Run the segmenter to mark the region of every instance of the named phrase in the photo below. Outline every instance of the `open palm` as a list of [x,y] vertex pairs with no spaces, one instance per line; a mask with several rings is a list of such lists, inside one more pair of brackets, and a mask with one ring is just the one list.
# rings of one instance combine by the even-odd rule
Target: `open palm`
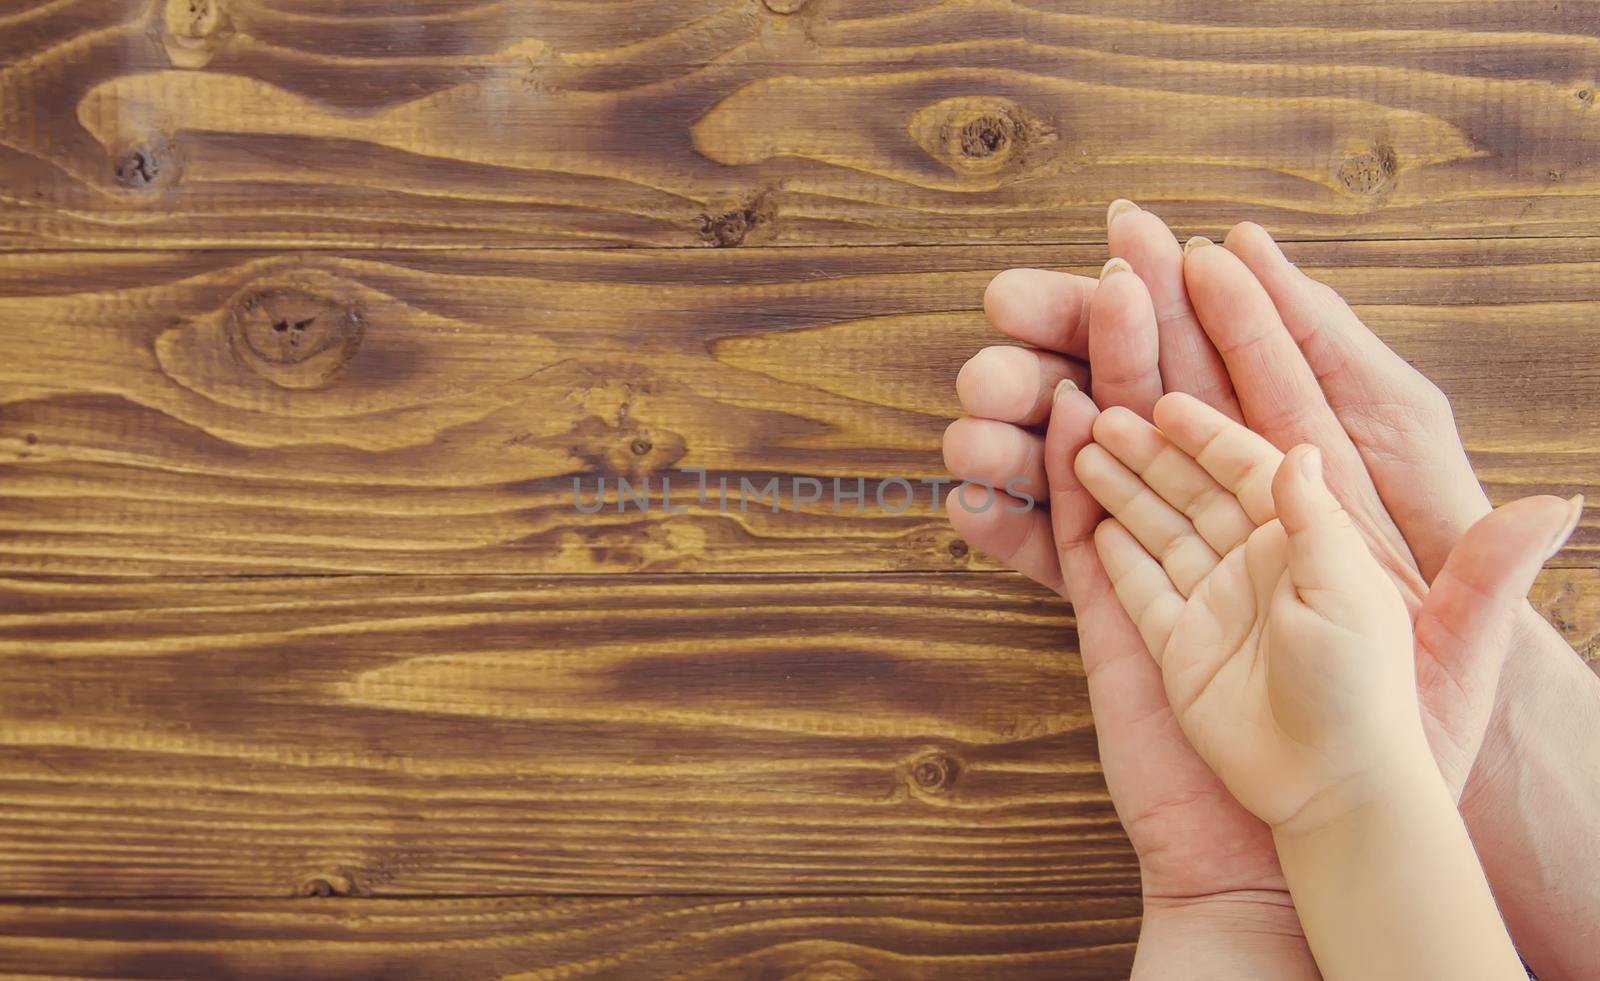
[[1113,518],[1096,530],[1096,546],[1120,597],[1159,662],[1174,716],[1198,752],[1241,804],[1270,825],[1283,824],[1334,788],[1349,785],[1406,738],[1420,746],[1423,740],[1408,663],[1409,624],[1403,605],[1324,488],[1320,488],[1342,526],[1316,534],[1343,536],[1340,582],[1315,601],[1357,623],[1336,623],[1303,599],[1290,573],[1288,536],[1280,520],[1268,521],[1224,554],[1184,598],[1143,543]]
[[[1202,758],[1215,769],[1241,804],[1270,824],[1296,813],[1314,790],[1284,776],[1312,770],[1305,757],[1316,755],[1315,729],[1296,725],[1302,713],[1274,709],[1318,681],[1306,660],[1269,644],[1269,618],[1274,596],[1287,576],[1282,525],[1275,521],[1264,526],[1225,556],[1188,598],[1173,625],[1160,660],[1168,696],[1180,724]],[[1121,531],[1122,542],[1114,545],[1115,533],[1100,534],[1100,552],[1139,546]]]

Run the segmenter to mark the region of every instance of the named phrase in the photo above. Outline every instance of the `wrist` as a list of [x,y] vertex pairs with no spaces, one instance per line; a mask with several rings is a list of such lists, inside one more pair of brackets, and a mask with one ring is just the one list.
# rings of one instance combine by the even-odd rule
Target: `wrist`
[[1242,977],[1269,977],[1277,979],[1315,979],[1321,977],[1306,942],[1291,898],[1285,889],[1232,890],[1190,898],[1147,898],[1132,979],[1159,979],[1182,977],[1191,981],[1230,981]]
[[1293,821],[1273,828],[1275,844],[1311,950],[1328,979],[1439,977],[1501,979],[1524,976],[1450,789],[1429,757],[1427,766],[1386,767],[1355,794],[1345,792],[1315,802]]
[[1231,890],[1192,897],[1146,897],[1143,901],[1145,919],[1155,916],[1194,920],[1207,919],[1235,924],[1248,928],[1272,924],[1291,923],[1298,934],[1298,920],[1293,916],[1294,908],[1292,899],[1286,889],[1247,889]]
[[1437,812],[1442,804],[1453,817],[1456,813],[1455,803],[1419,729],[1415,738],[1403,740],[1394,753],[1370,768],[1349,775],[1312,796],[1290,816],[1269,826],[1281,860],[1283,848],[1299,841],[1318,838],[1348,826],[1393,819],[1396,814]]
[[1600,880],[1592,872],[1600,863],[1600,679],[1538,612],[1529,606],[1519,622],[1503,673],[1487,736],[1462,796],[1461,809],[1512,935],[1534,972],[1550,979],[1600,977]]
[[1347,853],[1351,843],[1403,838],[1420,830],[1462,823],[1455,801],[1430,757],[1426,768],[1416,763],[1384,767],[1319,795],[1287,821],[1271,826],[1274,843],[1292,891],[1306,866],[1320,867],[1328,856]]
[[1471,827],[1475,820],[1504,819],[1507,811],[1516,811],[1530,785],[1528,774],[1571,769],[1571,761],[1585,746],[1584,736],[1600,731],[1600,679],[1559,633],[1529,604],[1524,604],[1518,617],[1481,750],[1468,775],[1461,797],[1461,810]]

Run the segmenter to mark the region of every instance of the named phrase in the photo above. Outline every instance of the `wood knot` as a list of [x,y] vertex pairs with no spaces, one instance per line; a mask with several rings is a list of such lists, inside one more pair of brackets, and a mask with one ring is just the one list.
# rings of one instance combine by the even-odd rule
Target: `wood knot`
[[772,12],[784,15],[795,13],[805,6],[808,0],[763,0],[763,4]]
[[1011,100],[997,97],[962,97],[943,100],[920,110],[913,116],[908,130],[923,150],[957,173],[972,176],[983,176],[1021,169],[1038,156],[1038,150],[1055,142],[1056,136],[1047,124]]
[[139,192],[151,191],[171,184],[176,178],[178,169],[172,146],[164,137],[156,136],[128,147],[114,157],[113,172],[116,183],[126,189]]
[[365,324],[357,309],[302,289],[275,287],[248,291],[234,300],[230,308],[227,333],[234,351],[255,373],[281,387],[293,389],[319,388],[331,382],[347,367],[361,345]]
[[1349,193],[1363,196],[1370,196],[1384,192],[1391,186],[1398,169],[1396,154],[1391,146],[1381,145],[1367,151],[1346,157],[1340,164],[1337,171],[1339,181]]
[[912,762],[910,769],[910,776],[915,787],[925,793],[941,793],[947,791],[955,781],[959,773],[959,766],[953,758],[942,752],[935,751],[923,755]]
[[638,456],[646,456],[654,446],[648,439],[642,438],[636,438],[630,445],[630,449],[632,453]]
[[1016,135],[1016,124],[1010,117],[997,114],[981,116],[967,123],[960,133],[960,152],[967,157],[980,158],[990,156],[1003,150]]
[[297,890],[298,896],[322,898],[350,896],[354,890],[353,881],[343,874],[329,874],[311,878],[302,883]]
[[218,0],[167,0],[164,12],[164,28],[162,42],[175,68],[201,68],[210,61],[216,49],[215,40],[227,31],[227,20]]
[[759,225],[770,222],[773,216],[764,193],[742,207],[731,210],[715,217],[705,214],[699,216],[700,234],[703,241],[717,247],[734,247],[742,244],[748,234]]
[[223,20],[220,5],[214,0],[167,0],[165,11],[165,27],[172,35],[184,38],[201,38],[214,34],[221,28]]
[[949,543],[948,548],[949,554],[954,558],[958,560],[962,560],[968,557],[970,549],[967,543],[958,539]]

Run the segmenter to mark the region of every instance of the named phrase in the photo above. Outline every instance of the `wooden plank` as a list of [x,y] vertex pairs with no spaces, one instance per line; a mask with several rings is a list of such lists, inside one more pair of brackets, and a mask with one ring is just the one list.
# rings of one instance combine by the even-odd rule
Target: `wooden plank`
[[[989,248],[505,252],[8,254],[0,265],[0,569],[11,573],[184,574],[339,572],[541,573],[940,570],[984,567],[954,536],[925,479],[944,478],[939,436],[958,411],[952,383],[960,363],[994,337],[979,310],[984,284],[1006,265],[1050,265],[1092,272],[1100,249]],[[1453,396],[1468,449],[1496,501],[1535,492],[1600,494],[1600,241],[1303,243],[1294,258],[1344,292],[1383,336]],[[687,468],[702,468],[732,487],[729,507],[689,500]],[[654,483],[653,511],[616,511],[615,479]],[[1559,561],[1593,563],[1600,554],[1600,527],[1590,518]],[[866,480],[865,513],[833,512],[831,479],[847,493]],[[576,510],[574,478],[588,505],[602,476],[613,492],[602,514]],[[780,480],[779,512],[739,491],[741,478],[758,488]],[[892,476],[914,482],[911,510],[891,485],[880,508],[871,489]],[[795,507],[797,478],[823,480],[823,501]],[[674,479],[674,513],[663,513],[661,479]]]
[[909,981],[1102,979],[1127,976],[1138,929],[1137,899],[961,897],[958,901],[896,895],[891,897],[819,897],[592,899],[129,902],[0,906],[0,970],[38,975],[134,978],[398,978],[651,979],[772,978]]
[[1352,5],[1249,0],[1224,5],[1153,0],[972,0],[689,0],[464,4],[221,0],[59,0],[9,6],[0,22],[0,247],[340,247],[633,244],[674,245],[1046,242],[1099,240],[1105,203],[1130,195],[1187,224],[1235,213],[1263,219],[1290,236],[1589,235],[1600,216],[1599,6],[1590,0],[1481,4],[1400,0]]
[[1137,873],[1101,783],[1068,611],[1016,577],[975,576],[484,579],[413,577],[6,583],[0,638],[0,894],[101,896],[607,892],[1137,891]]
[[[1138,893],[1138,871],[1101,781],[1072,618],[1066,605],[1016,575],[979,574],[720,577],[306,577],[267,579],[7,581],[0,592],[0,896],[114,897],[590,893]],[[1536,599],[1576,646],[1592,655],[1600,634],[1600,570],[1547,572]]]

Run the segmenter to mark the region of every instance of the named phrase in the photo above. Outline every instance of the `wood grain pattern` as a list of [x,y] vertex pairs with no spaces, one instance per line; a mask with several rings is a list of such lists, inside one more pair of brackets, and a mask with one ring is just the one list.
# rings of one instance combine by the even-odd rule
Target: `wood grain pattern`
[[[701,504],[664,514],[660,478],[689,467],[729,481],[937,478],[958,365],[992,338],[979,311],[983,284],[1005,266],[1099,267],[1106,201],[1131,195],[1188,234],[1216,234],[1237,216],[1261,221],[1452,397],[1474,465],[1496,502],[1538,492],[1600,494],[1600,240],[1600,2],[1015,0],[0,0],[0,452],[0,658],[0,974],[84,977],[1026,979],[1125,977],[1138,927],[1138,872],[1101,780],[1070,608],[958,542],[924,486],[908,512]],[[1600,670],[1600,530],[1591,515],[1535,590],[1536,606]],[[575,510],[572,478],[654,482],[653,513]]]
[[[903,514],[892,488],[881,508],[870,493],[881,478],[945,478],[939,436],[958,411],[952,381],[961,362],[995,337],[979,310],[987,279],[1009,264],[1094,269],[1096,249],[991,248],[419,253],[25,253],[0,256],[0,567],[14,573],[135,574],[944,570],[985,567],[955,537],[926,485]],[[1539,492],[1596,494],[1600,462],[1600,261],[1595,240],[1313,244],[1295,247],[1294,258],[1345,293],[1380,334],[1453,396],[1466,445],[1496,501]],[[864,513],[833,513],[831,500],[792,508],[794,478],[867,480]],[[734,489],[728,512],[690,500],[683,468],[702,468]],[[653,511],[616,510],[615,480],[653,481]],[[753,498],[740,511],[739,480],[759,487],[776,477],[786,492],[779,513]],[[1589,519],[1558,562],[1594,561],[1600,530]],[[574,478],[589,505],[600,477],[614,490],[601,514],[577,512]],[[676,515],[662,512],[661,478],[674,478]]]
[[358,246],[859,244],[1099,241],[1105,202],[1129,194],[1186,224],[1246,213],[1292,236],[1584,235],[1600,217],[1599,6],[1589,1],[1306,3],[1253,0],[1223,5],[1169,0],[677,0],[382,4],[353,0],[57,0],[0,7],[0,247]]
[[0,970],[52,976],[140,978],[412,978],[454,981],[489,978],[649,981],[653,979],[793,979],[797,981],[925,981],[930,978],[978,981],[1073,981],[1127,976],[1138,927],[1138,902],[1133,899],[1048,898],[1035,900],[974,896],[955,900],[899,897],[819,897],[354,901],[103,902],[84,905],[0,905]]
[[[1137,870],[1101,781],[1072,618],[1065,604],[1012,574],[665,577],[332,577],[269,579],[5,581],[0,595],[0,896],[485,895],[515,893],[1137,893]],[[1600,635],[1600,570],[1549,571],[1536,600],[1576,646],[1592,655]]]
[[1136,891],[1137,875],[1094,763],[1094,743],[1067,609],[1013,577],[669,578],[582,577],[541,581],[398,577],[176,582],[9,582],[0,637],[0,895],[104,896],[612,892]]

